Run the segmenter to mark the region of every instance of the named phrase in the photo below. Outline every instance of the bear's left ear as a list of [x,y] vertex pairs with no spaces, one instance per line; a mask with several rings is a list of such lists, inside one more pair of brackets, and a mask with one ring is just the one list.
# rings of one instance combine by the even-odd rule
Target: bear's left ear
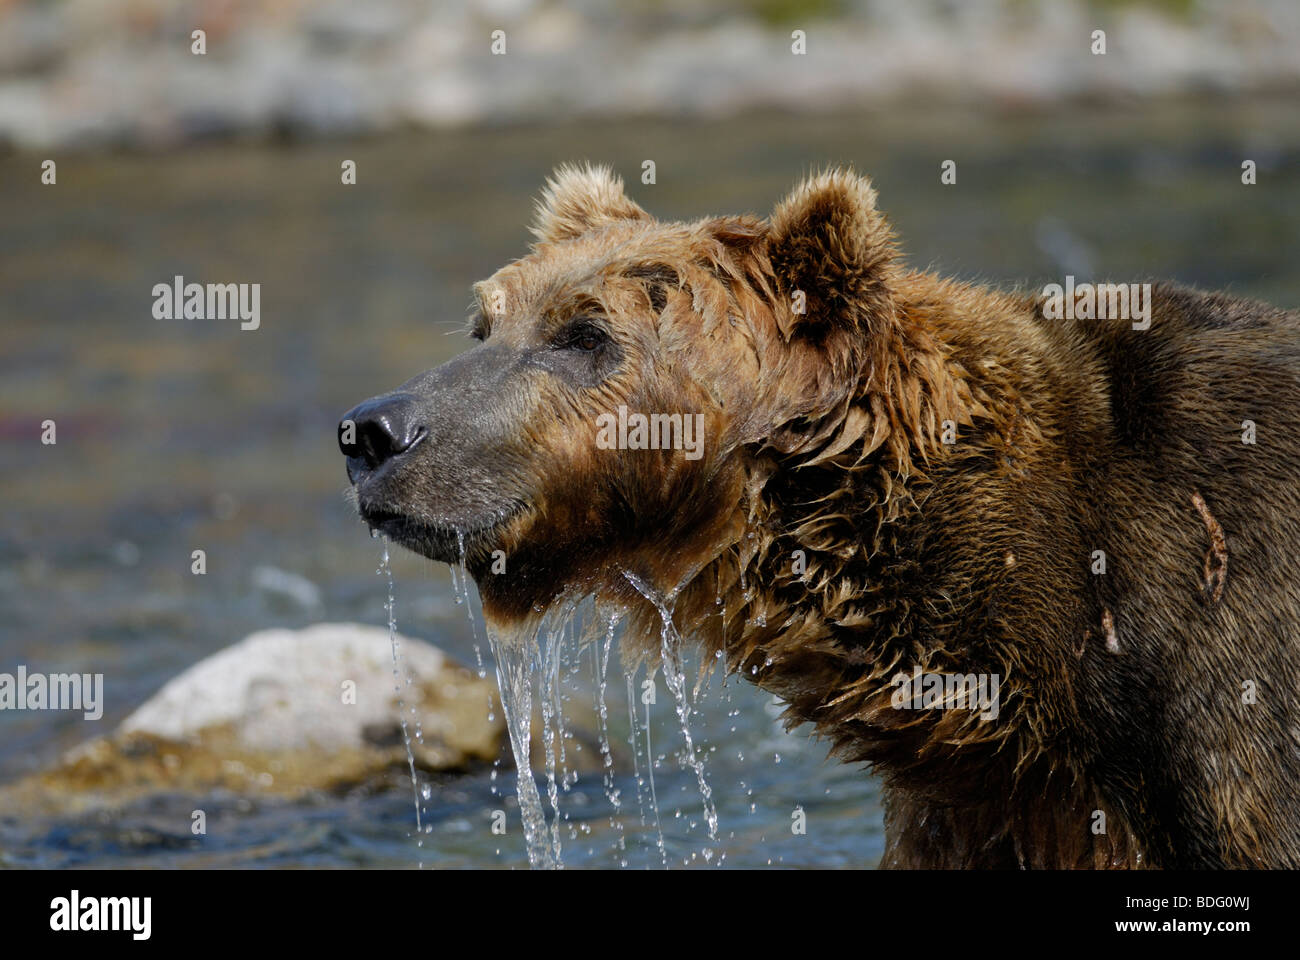
[[895,313],[889,288],[895,251],[891,229],[875,207],[876,195],[868,180],[844,169],[833,169],[806,180],[778,205],[769,220],[768,255],[784,308],[777,311],[777,322],[786,341],[797,333],[821,337],[836,329],[856,329],[868,334],[891,322]]
[[536,206],[536,215],[531,231],[540,243],[556,242],[575,238],[604,223],[621,220],[650,220],[650,215],[625,195],[622,182],[608,166],[576,165],[567,164],[558,168],[546,184]]

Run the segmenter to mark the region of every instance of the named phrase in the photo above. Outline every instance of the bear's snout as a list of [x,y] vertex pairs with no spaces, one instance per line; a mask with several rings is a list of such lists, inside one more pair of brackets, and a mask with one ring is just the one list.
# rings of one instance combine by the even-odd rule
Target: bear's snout
[[527,419],[538,403],[536,384],[525,377],[530,363],[518,352],[502,346],[481,345],[351,409],[338,425],[338,441],[359,513],[372,529],[431,559],[454,563],[484,547],[507,521],[519,514],[535,497],[529,471],[537,457],[536,447],[519,441],[528,436]]
[[339,424],[339,448],[346,458],[349,480],[355,485],[388,461],[405,453],[421,442],[427,435],[427,428],[422,422],[415,397],[406,393],[394,393],[365,401],[348,412]]

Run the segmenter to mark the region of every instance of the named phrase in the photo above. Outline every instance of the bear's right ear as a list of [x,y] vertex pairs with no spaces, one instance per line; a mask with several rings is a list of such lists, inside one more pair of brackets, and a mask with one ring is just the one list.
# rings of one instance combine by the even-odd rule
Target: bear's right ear
[[558,168],[546,184],[536,206],[536,215],[531,231],[540,243],[556,242],[575,238],[604,223],[622,220],[651,220],[650,215],[624,195],[623,183],[608,166],[575,165],[565,164]]
[[833,169],[806,180],[778,205],[769,220],[768,255],[779,292],[786,303],[777,312],[777,324],[787,341],[797,332],[821,337],[835,330],[857,330],[867,334],[881,329],[893,321],[894,309],[889,287],[895,251],[893,236],[883,216],[875,209],[876,193],[867,179],[844,169]]

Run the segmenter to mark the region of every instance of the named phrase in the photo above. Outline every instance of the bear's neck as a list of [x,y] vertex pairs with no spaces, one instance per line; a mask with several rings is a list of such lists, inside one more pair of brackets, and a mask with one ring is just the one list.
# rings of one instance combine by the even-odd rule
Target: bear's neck
[[[913,336],[884,385],[869,384],[854,401],[873,419],[858,443],[812,466],[807,452],[781,458],[756,452],[754,469],[766,478],[756,501],[743,505],[749,519],[743,537],[695,582],[695,633],[724,654],[728,667],[787,701],[787,721],[812,723],[841,760],[871,764],[886,784],[888,866],[1138,866],[1143,857],[1119,813],[1108,806],[1063,734],[1072,718],[1041,714],[1043,703],[1072,703],[1069,690],[1047,691],[1041,685],[1066,682],[1052,662],[1061,656],[1042,620],[1024,619],[1021,610],[1040,610],[1042,598],[1030,595],[1050,561],[1034,545],[1053,544],[1055,556],[1069,555],[1071,530],[1051,509],[1075,452],[1058,441],[1060,421],[1068,415],[1074,444],[1087,443],[1087,423],[1102,417],[1101,398],[1076,397],[1069,412],[1057,409],[1063,348],[1045,338],[1037,344],[1007,330],[1007,311],[1033,311],[1033,302],[914,276],[917,303],[900,305]],[[906,410],[883,392],[884,386],[908,396]]]

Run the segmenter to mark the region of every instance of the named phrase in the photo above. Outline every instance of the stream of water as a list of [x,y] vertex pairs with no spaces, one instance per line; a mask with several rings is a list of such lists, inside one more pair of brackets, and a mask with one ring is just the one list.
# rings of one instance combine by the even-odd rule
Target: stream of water
[[[588,619],[588,628],[579,633],[579,604],[566,600],[533,621],[510,631],[486,621],[485,628],[495,666],[501,705],[516,769],[516,793],[529,863],[533,868],[556,869],[564,867],[562,825],[567,818],[560,799],[580,779],[576,768],[570,768],[566,742],[570,735],[565,726],[565,681],[578,677],[579,661],[585,650],[591,657],[601,782],[611,809],[609,823],[620,866],[626,866],[621,794],[616,784],[606,695],[614,638],[626,611],[606,611]],[[700,852],[706,862],[712,862],[717,852],[719,814],[690,727],[692,708],[687,694],[681,638],[672,623],[672,604],[677,591],[665,597],[629,571],[624,575],[659,612],[662,623],[659,666],[673,698],[684,745],[683,762],[695,773],[710,843]],[[650,711],[654,678],[650,675],[641,700],[647,711],[641,727],[649,802],[661,865],[669,865],[656,786]],[[477,632],[464,561],[464,541],[461,537],[461,562],[451,567],[451,576],[458,604],[465,605],[474,638]],[[646,822],[632,676],[628,674],[631,739],[642,824]],[[541,718],[540,740],[545,769],[546,796],[544,801],[533,770],[533,725],[535,705]],[[392,583],[386,538],[380,572],[389,574],[389,628],[394,642],[394,670],[397,677],[399,658],[391,601]],[[417,834],[422,833],[415,769],[408,739],[412,784],[417,791]]]
[[[411,735],[407,719],[407,707],[403,692],[403,679],[401,675],[401,654],[395,614],[395,590],[390,557],[390,544],[386,535],[382,540],[381,564],[376,573],[385,577],[387,589],[386,614],[393,664],[394,688],[403,740],[409,768],[415,814],[417,846],[422,846],[424,829],[422,821],[421,796],[417,775]],[[412,682],[408,674],[404,685],[409,686]],[[377,531],[372,531],[372,538],[377,537]],[[416,710],[412,707],[410,712],[414,715]]]

